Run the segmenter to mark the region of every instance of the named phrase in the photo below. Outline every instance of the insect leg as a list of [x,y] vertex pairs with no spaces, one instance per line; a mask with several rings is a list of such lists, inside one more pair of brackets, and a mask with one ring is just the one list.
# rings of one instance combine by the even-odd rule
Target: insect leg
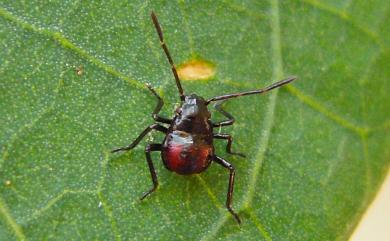
[[149,168],[153,184],[153,187],[148,191],[144,193],[140,200],[142,200],[156,190],[158,186],[158,182],[156,173],[153,164],[150,153],[152,151],[161,151],[161,144],[148,144],[145,149],[145,152],[146,158]]
[[158,100],[158,103],[154,110],[152,114],[152,117],[155,121],[164,123],[169,124],[170,124],[172,120],[164,117],[159,116],[158,113],[159,113],[161,109],[164,104],[163,100],[157,93],[150,85],[147,85],[148,88]]
[[164,51],[171,66],[172,71],[175,78],[176,84],[179,92],[180,98],[183,101],[185,97],[183,91],[177,72],[176,68],[173,61],[166,44],[165,44],[162,31],[159,23],[157,17],[153,11],[151,14],[151,16],[153,23],[154,24],[159,37],[160,43]]
[[215,109],[223,115],[229,119],[215,123],[213,123],[213,127],[217,127],[233,125],[233,124],[235,121],[234,117],[229,113],[224,110],[221,106],[221,104],[225,101],[218,101],[214,106]]
[[167,132],[167,128],[159,124],[155,123],[147,127],[132,143],[127,146],[115,149],[111,151],[112,153],[120,151],[126,151],[130,150],[136,146],[151,130],[157,130],[162,132],[165,133]]
[[229,183],[227,195],[226,206],[228,210],[234,217],[239,224],[241,224],[241,221],[237,213],[233,210],[231,206],[232,202],[233,190],[234,184],[235,170],[233,166],[225,160],[222,158],[214,155],[213,160],[214,161],[226,168],[229,169],[230,173],[229,179]]
[[227,134],[220,134],[216,133],[212,135],[214,136],[213,137],[217,139],[223,139],[228,141],[226,148],[226,152],[230,154],[237,155],[243,157],[245,157],[245,155],[241,153],[232,152],[231,149],[231,147],[233,139],[231,135]]

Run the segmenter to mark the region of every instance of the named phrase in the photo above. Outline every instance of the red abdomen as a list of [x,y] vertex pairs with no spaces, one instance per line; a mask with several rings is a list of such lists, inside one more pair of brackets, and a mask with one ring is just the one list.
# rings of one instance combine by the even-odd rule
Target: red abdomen
[[163,144],[163,148],[161,154],[164,164],[166,168],[179,174],[186,175],[190,174],[199,173],[206,169],[209,165],[212,157],[214,153],[212,142],[212,138],[209,138],[209,136],[189,134],[189,133],[181,131],[174,131],[168,134]]

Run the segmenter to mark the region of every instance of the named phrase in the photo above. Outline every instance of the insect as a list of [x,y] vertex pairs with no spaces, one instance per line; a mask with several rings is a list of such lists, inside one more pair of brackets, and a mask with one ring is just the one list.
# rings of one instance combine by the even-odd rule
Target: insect
[[[233,140],[231,135],[227,134],[213,133],[213,128],[228,126],[233,124],[235,120],[233,116],[221,108],[221,103],[225,100],[242,96],[256,94],[261,94],[289,83],[296,79],[294,76],[277,82],[265,88],[239,93],[223,95],[214,97],[207,100],[200,96],[195,94],[185,95],[176,68],[163,37],[162,31],[156,15],[152,12],[151,17],[159,38],[162,47],[165,53],[172,70],[176,83],[180,98],[181,104],[176,110],[172,119],[170,119],[160,116],[159,113],[164,103],[162,99],[150,85],[147,85],[148,88],[157,99],[158,103],[153,112],[152,117],[156,122],[145,129],[132,143],[127,146],[112,150],[112,152],[127,151],[133,149],[150,131],[155,130],[164,133],[165,137],[162,144],[153,143],[146,146],[145,153],[153,184],[152,188],[143,194],[141,201],[155,191],[158,186],[158,181],[156,173],[151,157],[151,152],[157,151],[161,152],[161,157],[166,168],[181,175],[189,175],[204,172],[212,162],[214,162],[229,170],[229,180],[226,203],[226,207],[238,223],[242,223],[239,217],[232,207],[232,202],[235,173],[235,168],[226,160],[216,155],[213,140],[218,139],[227,140],[226,151],[228,153],[245,157],[244,154],[232,152],[231,148]],[[212,102],[216,102],[215,109],[228,119],[216,122],[211,122],[211,114],[207,106]],[[168,127],[162,125],[167,123]]]

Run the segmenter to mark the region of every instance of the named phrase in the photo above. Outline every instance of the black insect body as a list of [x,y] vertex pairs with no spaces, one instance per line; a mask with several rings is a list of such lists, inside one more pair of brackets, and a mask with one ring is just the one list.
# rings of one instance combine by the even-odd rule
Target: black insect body
[[[153,187],[142,196],[141,200],[156,190],[158,182],[154,166],[152,162],[150,153],[153,151],[160,151],[163,162],[166,168],[179,174],[184,175],[188,175],[202,172],[207,169],[211,162],[215,162],[228,169],[230,173],[226,204],[227,209],[234,217],[238,223],[241,223],[240,219],[236,212],[232,209],[232,200],[235,172],[234,167],[228,162],[215,154],[213,139],[221,139],[227,141],[226,151],[231,154],[239,155],[244,157],[244,154],[231,152],[232,138],[229,134],[221,134],[213,133],[213,128],[231,125],[234,123],[234,117],[222,109],[220,105],[222,101],[228,99],[246,95],[261,94],[281,86],[289,83],[296,79],[293,77],[282,80],[262,89],[233,94],[218,96],[207,100],[195,94],[187,95],[184,94],[175,66],[163,38],[163,34],[157,19],[156,15],[152,12],[151,16],[159,37],[161,45],[170,63],[179,93],[181,101],[181,106],[176,109],[173,119],[164,118],[158,115],[163,105],[163,101],[151,86],[147,86],[154,96],[158,99],[158,103],[152,114],[153,119],[157,122],[170,125],[166,127],[158,123],[153,124],[146,128],[130,145],[113,150],[112,152],[127,151],[135,147],[150,131],[155,130],[162,132],[166,135],[162,144],[148,144],[145,149],[146,158],[153,182]],[[214,123],[210,120],[211,114],[208,109],[208,104],[217,101],[215,108],[228,119]]]

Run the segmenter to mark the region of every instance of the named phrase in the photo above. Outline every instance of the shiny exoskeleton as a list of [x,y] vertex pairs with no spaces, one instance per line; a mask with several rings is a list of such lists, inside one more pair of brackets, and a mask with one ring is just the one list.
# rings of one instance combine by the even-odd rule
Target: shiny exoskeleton
[[[226,152],[244,157],[244,155],[239,153],[235,153],[231,151],[232,137],[228,134],[213,133],[213,128],[226,126],[234,124],[234,117],[221,108],[221,104],[224,100],[241,96],[264,93],[273,89],[289,83],[296,78],[292,77],[282,80],[262,89],[254,90],[240,93],[218,96],[207,100],[195,94],[185,95],[182,87],[174,64],[167,47],[164,41],[162,31],[157,19],[156,15],[152,12],[151,16],[155,27],[157,31],[161,45],[170,63],[179,93],[181,102],[180,107],[176,109],[173,119],[162,117],[158,115],[163,105],[163,101],[151,86],[147,85],[149,89],[158,100],[158,103],[152,114],[153,119],[157,122],[169,125],[168,127],[158,123],[153,124],[146,128],[130,145],[113,150],[112,152],[125,151],[129,150],[135,147],[150,131],[155,130],[162,132],[166,135],[162,144],[148,144],[145,149],[146,158],[153,182],[153,187],[142,196],[141,200],[156,190],[158,183],[157,177],[150,153],[153,151],[160,151],[163,162],[167,169],[182,175],[187,175],[199,173],[207,169],[211,162],[215,162],[228,169],[230,173],[226,204],[227,209],[234,217],[238,223],[241,223],[240,219],[236,212],[231,208],[234,183],[235,171],[234,167],[228,162],[222,158],[216,155],[213,142],[214,139],[222,139],[227,141]],[[215,123],[211,121],[211,114],[207,106],[212,102],[216,102],[215,109],[228,119]]]

